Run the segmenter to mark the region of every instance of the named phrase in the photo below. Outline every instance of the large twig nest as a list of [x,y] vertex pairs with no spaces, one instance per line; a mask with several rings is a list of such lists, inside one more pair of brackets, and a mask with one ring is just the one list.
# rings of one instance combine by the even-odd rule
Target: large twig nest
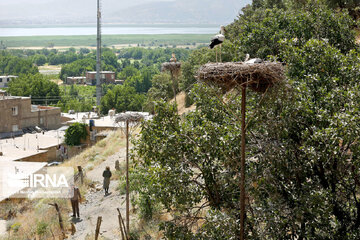
[[117,123],[122,122],[127,122],[125,121],[132,122],[139,122],[144,119],[144,116],[142,114],[136,113],[122,113],[118,115],[117,115],[115,119],[116,124]]
[[176,76],[180,75],[181,67],[181,63],[179,62],[166,62],[162,64],[161,69],[162,72],[169,71],[175,76]]
[[270,87],[276,83],[284,79],[284,69],[282,63],[274,62],[253,63],[235,62],[229,62],[225,63],[209,63],[202,66],[200,68],[197,75],[197,79],[211,84],[215,84],[221,87],[225,92],[237,87],[238,86],[243,86],[245,85],[255,91],[263,93]]

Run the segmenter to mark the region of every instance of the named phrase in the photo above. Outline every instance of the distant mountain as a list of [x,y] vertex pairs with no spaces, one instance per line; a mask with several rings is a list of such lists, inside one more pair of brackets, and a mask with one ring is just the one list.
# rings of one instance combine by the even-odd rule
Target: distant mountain
[[[134,0],[130,1],[108,0],[101,0],[102,4],[102,19],[104,23],[209,23],[222,24],[231,22],[238,14],[242,7],[252,2],[249,0]],[[10,1],[0,1],[0,25],[13,24],[67,24],[90,23],[92,24],[96,22],[96,0],[91,0],[91,5],[89,0],[14,0]]]
[[247,4],[251,3],[251,0],[245,0],[241,1],[237,0],[223,0],[219,1],[209,0],[173,0],[175,1],[159,2],[153,2],[141,5],[133,6],[121,11],[114,11],[107,16],[107,21],[117,22],[140,23],[197,23],[210,23],[219,24],[232,22],[237,16],[242,7],[243,7]]

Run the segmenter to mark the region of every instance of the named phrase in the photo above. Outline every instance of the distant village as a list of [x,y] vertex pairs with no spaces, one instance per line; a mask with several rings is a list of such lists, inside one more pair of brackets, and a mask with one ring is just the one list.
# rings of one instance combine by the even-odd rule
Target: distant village
[[[112,131],[123,126],[115,121],[115,110],[109,110],[109,115],[100,117],[96,107],[90,112],[76,112],[70,109],[68,113],[61,113],[61,109],[58,107],[35,105],[31,104],[31,97],[13,96],[9,95],[5,90],[9,82],[18,77],[16,76],[8,76],[0,76],[0,111],[2,116],[0,119],[0,157],[3,164],[10,164],[15,161],[28,162],[32,162],[33,171],[36,171],[45,166],[50,166],[57,165],[64,161],[78,154],[84,149],[95,144],[95,143],[104,138]],[[65,132],[68,127],[75,122],[86,123],[88,134],[86,139],[78,146],[67,146],[64,141]],[[69,85],[76,84],[96,85],[96,72],[87,72],[85,77],[68,77],[65,83]],[[122,80],[115,80],[115,73],[110,71],[103,71],[101,74],[102,81],[111,84],[121,84]]]

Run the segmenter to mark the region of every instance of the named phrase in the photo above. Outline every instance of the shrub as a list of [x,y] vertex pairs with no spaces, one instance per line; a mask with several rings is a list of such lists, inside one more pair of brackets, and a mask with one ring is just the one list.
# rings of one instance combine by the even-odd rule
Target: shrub
[[66,130],[65,137],[65,143],[70,146],[73,146],[78,145],[81,143],[81,139],[86,139],[87,135],[88,135],[86,127],[87,125],[83,123],[74,123]]

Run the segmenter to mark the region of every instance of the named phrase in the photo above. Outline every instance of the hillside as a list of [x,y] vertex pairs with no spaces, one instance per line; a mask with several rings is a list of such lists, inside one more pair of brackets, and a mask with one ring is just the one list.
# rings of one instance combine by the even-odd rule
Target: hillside
[[[196,1],[184,0],[143,0],[127,1],[105,0],[102,3],[102,15],[104,24],[113,22],[122,23],[210,23],[223,24],[231,22],[238,14],[239,10],[247,4],[251,3],[251,0],[242,1],[230,0],[219,1],[211,0],[200,0]],[[4,25],[13,24],[17,25],[38,24],[63,24],[96,23],[96,0],[90,5],[87,0],[81,0],[73,1],[69,0],[55,1],[35,0],[35,1],[13,0],[15,1],[4,1],[0,2],[0,7],[1,11],[0,18],[0,25]],[[21,4],[22,8],[18,8],[19,4]]]

